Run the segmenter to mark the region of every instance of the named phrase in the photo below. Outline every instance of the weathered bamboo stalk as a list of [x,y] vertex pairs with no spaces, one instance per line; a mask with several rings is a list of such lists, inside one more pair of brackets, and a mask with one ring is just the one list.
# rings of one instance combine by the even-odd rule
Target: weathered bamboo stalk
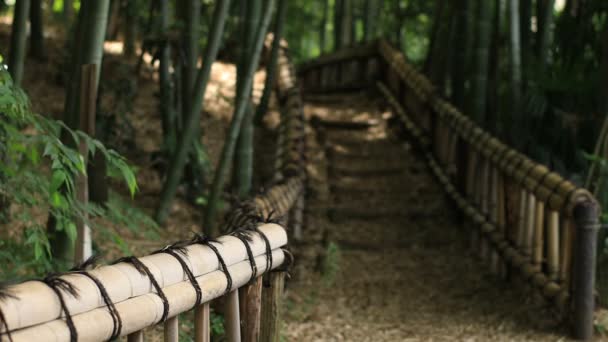
[[266,287],[263,293],[261,329],[260,340],[262,342],[280,342],[281,311],[285,273],[283,272],[272,272],[265,277],[268,277],[269,287]]
[[532,258],[534,247],[535,226],[536,200],[535,196],[531,193],[528,193],[527,199],[526,218],[526,225],[525,229],[523,250],[526,256]]
[[559,266],[559,213],[551,210],[548,215],[547,238],[547,265],[549,277],[550,279],[555,280],[558,278]]
[[179,321],[178,316],[176,316],[169,318],[164,324],[164,341],[167,342],[179,342]]
[[535,227],[534,240],[534,250],[533,261],[535,269],[538,272],[542,270],[543,255],[545,230],[545,209],[544,202],[538,200],[536,203]]
[[260,327],[262,292],[262,277],[257,277],[252,283],[239,289],[240,314],[241,318],[241,336],[244,341],[256,342],[259,341]]
[[239,299],[238,290],[234,290],[226,295],[225,303],[224,316],[225,328],[226,340],[229,342],[241,342],[241,325],[239,307]]
[[196,307],[195,312],[195,321],[194,319],[195,327],[195,342],[210,342],[211,333],[210,324],[210,307],[209,303],[205,303]]
[[143,330],[139,330],[128,335],[127,337],[127,341],[130,342],[144,342],[144,334]]

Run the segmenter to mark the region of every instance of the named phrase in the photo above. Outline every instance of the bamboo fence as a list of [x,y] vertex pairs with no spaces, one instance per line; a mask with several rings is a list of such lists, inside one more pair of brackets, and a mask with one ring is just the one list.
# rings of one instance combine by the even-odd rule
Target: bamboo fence
[[[366,89],[376,86],[392,107],[408,133],[425,156],[430,167],[458,208],[463,211],[476,228],[471,231],[471,247],[494,273],[503,277],[518,274],[546,298],[553,302],[566,319],[571,320],[573,337],[587,340],[593,333],[595,259],[599,209],[596,201],[590,193],[506,145],[485,131],[439,96],[428,79],[407,62],[403,54],[383,40],[360,47],[352,47],[303,65],[299,74],[306,92]],[[345,86],[345,75],[349,75],[349,84]]]

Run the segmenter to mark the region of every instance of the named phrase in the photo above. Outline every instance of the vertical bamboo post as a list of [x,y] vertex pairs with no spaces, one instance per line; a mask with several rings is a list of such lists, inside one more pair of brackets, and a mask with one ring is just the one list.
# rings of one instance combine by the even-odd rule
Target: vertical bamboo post
[[281,309],[283,293],[283,289],[285,276],[285,272],[271,272],[266,275],[268,278],[269,287],[264,289],[262,297],[262,310],[260,340],[262,342],[280,342],[281,313]]
[[[80,106],[80,130],[91,136],[95,135],[95,121],[97,92],[96,81],[97,68],[95,64],[86,64],[81,67]],[[78,264],[89,258],[92,254],[92,240],[90,228],[84,220],[77,220],[76,224],[77,230],[77,235],[75,249],[75,264]],[[76,180],[76,192],[77,200],[85,206],[88,202],[89,198],[88,179],[86,175],[82,173]],[[85,167],[88,159],[88,153],[86,143],[81,141],[79,145],[79,152],[83,158]]]
[[597,238],[599,226],[598,217],[598,206],[594,203],[589,201],[578,204],[574,210],[574,216],[576,224],[576,243],[575,270],[576,274],[574,279],[573,294],[574,319],[573,322],[573,337],[582,340],[588,340],[592,338],[593,334],[593,314],[595,307],[594,298],[594,294],[596,263],[596,256]]
[[211,329],[210,328],[210,303],[205,303],[196,307],[195,312],[195,342],[210,342]]
[[240,318],[239,309],[239,300],[238,289],[235,289],[226,295],[225,302],[225,322],[226,340],[229,342],[240,342],[241,340]]
[[[505,175],[498,171],[498,204],[497,216],[498,214],[497,222],[498,228],[504,238],[507,238],[506,221],[506,198],[505,179]],[[499,266],[500,273],[503,278],[507,278],[507,265],[504,259],[500,261]]]
[[563,218],[561,227],[560,252],[560,269],[559,280],[562,285],[566,288],[570,288],[570,279],[572,256],[574,228],[573,224],[571,219],[567,219],[562,217]]
[[179,323],[178,316],[175,316],[168,319],[168,320],[164,322],[164,342],[179,342]]
[[555,280],[557,279],[559,270],[559,212],[551,210],[548,217],[547,236],[547,266],[550,279]]
[[252,283],[239,289],[240,313],[242,325],[241,328],[241,335],[243,340],[249,342],[256,342],[259,340],[260,328],[262,285],[262,277],[260,276],[255,279]]
[[514,234],[514,240],[518,249],[522,249],[524,244],[525,236],[526,219],[527,203],[528,198],[526,190],[522,187],[518,187],[519,189],[519,199],[518,214],[517,218],[518,220]]
[[[482,157],[480,164],[480,174],[481,172],[479,183],[479,203],[481,212],[487,217],[489,213],[489,202],[488,198],[489,190],[489,163],[487,159]],[[479,237],[480,241],[480,255],[481,259],[485,262],[489,262],[489,241],[485,238],[484,233],[480,231]]]
[[[499,210],[498,206],[499,200],[498,195],[499,197],[499,174],[498,169],[494,166],[492,166],[490,176],[490,201],[489,206],[490,218],[493,223],[496,224],[496,229],[501,229],[498,227],[499,219]],[[498,253],[496,249],[492,247],[491,256],[491,272],[494,274],[498,274],[500,268],[499,264],[500,262]]]
[[539,200],[536,203],[535,227],[534,238],[534,248],[533,261],[534,267],[536,271],[541,271],[542,267],[543,257],[544,242],[545,220],[545,203]]
[[524,239],[524,243],[523,247],[525,256],[531,260],[532,260],[533,248],[534,244],[535,228],[536,198],[533,193],[528,193],[527,198],[526,221]]
[[142,330],[131,333],[127,337],[127,341],[130,342],[143,342],[144,340],[144,335],[143,330]]

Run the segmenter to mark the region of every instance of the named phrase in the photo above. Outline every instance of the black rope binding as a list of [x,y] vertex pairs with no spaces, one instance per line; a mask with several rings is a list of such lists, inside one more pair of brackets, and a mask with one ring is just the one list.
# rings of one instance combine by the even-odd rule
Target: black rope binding
[[157,254],[164,253],[170,255],[176,259],[179,263],[196,293],[196,301],[193,308],[195,308],[201,304],[202,300],[202,291],[192,271],[180,255],[187,256],[188,252],[185,247],[190,243],[186,241],[181,241],[165,247],[152,253],[153,254]]
[[89,273],[88,270],[96,265],[98,260],[98,256],[92,256],[86,260],[82,263],[70,269],[70,273],[80,274],[89,278],[96,285],[109,312],[112,318],[113,324],[112,334],[109,339],[110,341],[115,339],[119,337],[121,333],[122,329],[122,321],[119,313],[111,299],[105,287],[99,280],[99,279]]
[[[0,310],[0,327],[4,327],[4,332],[0,333],[0,336],[4,334],[6,334],[7,338],[8,338],[9,342],[13,342],[12,336],[8,324],[6,320],[6,317],[1,309]],[[3,301],[7,299],[17,299],[17,297],[7,291],[4,284],[0,284],[0,301]]]
[[113,264],[121,263],[122,262],[130,264],[142,275],[147,276],[150,281],[155,289],[163,304],[163,313],[160,322],[163,322],[167,319],[169,311],[169,303],[162,289],[158,283],[154,276],[146,265],[141,262],[137,257],[131,256],[123,257],[119,259],[112,263]]
[[251,249],[250,242],[253,241],[249,231],[242,229],[231,233],[231,236],[233,236],[240,240],[243,244],[246,250],[251,269],[252,273],[250,278],[248,282],[250,284],[254,281],[257,276],[258,271],[257,267],[253,253]]
[[66,323],[70,332],[70,341],[74,342],[78,341],[78,333],[75,326],[71,315],[69,310],[66,305],[64,297],[61,291],[63,291],[69,294],[75,298],[79,297],[77,290],[73,285],[64,279],[60,278],[61,274],[54,273],[56,274],[50,274],[40,281],[46,284],[55,294],[59,300],[61,308],[66,318]]
[[192,237],[191,244],[199,244],[204,245],[210,248],[215,254],[221,267],[222,271],[226,277],[227,281],[227,285],[225,291],[225,293],[231,292],[233,283],[232,277],[224,260],[222,256],[219,252],[216,246],[213,245],[212,242],[220,243],[219,242],[203,235],[197,232],[193,238]]

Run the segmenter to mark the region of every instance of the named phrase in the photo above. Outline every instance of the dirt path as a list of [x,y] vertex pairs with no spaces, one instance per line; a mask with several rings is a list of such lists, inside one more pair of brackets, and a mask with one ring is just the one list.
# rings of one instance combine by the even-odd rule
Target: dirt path
[[[324,228],[325,243],[334,242],[338,248],[330,246],[323,261],[317,261],[316,265],[325,270],[326,276],[297,278],[290,286],[285,333],[289,341],[514,341],[561,341],[567,328],[556,322],[545,304],[533,299],[532,292],[488,274],[485,267],[470,253],[467,244],[468,232],[422,160],[408,143],[399,140],[387,124],[392,116],[380,101],[357,95],[326,99],[306,104],[307,115],[319,117],[330,124],[319,124],[316,134],[319,145],[311,149],[311,185],[313,194],[308,204],[308,226],[312,233]],[[337,128],[335,121],[352,121],[372,122],[369,128]]]

